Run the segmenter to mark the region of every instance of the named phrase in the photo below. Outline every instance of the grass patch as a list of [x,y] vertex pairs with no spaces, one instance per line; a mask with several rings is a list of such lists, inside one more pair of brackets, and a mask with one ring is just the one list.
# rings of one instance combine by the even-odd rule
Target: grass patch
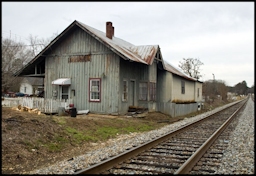
[[62,136],[57,136],[56,134],[55,138],[56,142],[63,143],[68,142],[68,138],[67,140],[66,138]]
[[136,128],[133,126],[129,126],[122,128],[122,130],[124,133],[128,133],[137,132]]
[[48,148],[49,152],[57,152],[61,151],[63,147],[62,144],[51,143],[45,146]]
[[155,128],[153,126],[145,124],[143,124],[139,126],[139,131],[141,132],[153,130]]
[[53,118],[53,121],[61,125],[65,125],[66,123],[66,122],[65,118]]
[[80,131],[70,127],[67,127],[66,129],[67,133],[71,136],[72,142],[74,142],[78,144],[82,142],[83,141],[94,141],[94,142],[98,140],[96,136],[95,136],[91,134],[94,134],[89,131],[88,130],[88,134],[84,134],[84,133]]
[[101,127],[97,129],[95,134],[101,139],[105,140],[111,138],[111,137],[115,137],[120,130],[114,127]]

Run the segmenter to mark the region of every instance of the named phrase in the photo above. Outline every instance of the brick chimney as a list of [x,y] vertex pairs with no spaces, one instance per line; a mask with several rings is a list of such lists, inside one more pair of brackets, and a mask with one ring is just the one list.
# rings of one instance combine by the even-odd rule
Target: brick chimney
[[112,22],[106,22],[106,37],[109,37],[107,38],[112,39],[112,36],[114,36],[114,27],[112,26]]

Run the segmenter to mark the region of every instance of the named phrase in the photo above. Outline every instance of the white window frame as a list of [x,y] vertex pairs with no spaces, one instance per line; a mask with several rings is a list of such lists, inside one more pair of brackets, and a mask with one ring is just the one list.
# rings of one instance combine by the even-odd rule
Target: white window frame
[[[92,102],[100,102],[101,100],[101,78],[90,78],[89,81],[89,101]],[[93,86],[93,82],[98,82],[98,84],[97,85],[93,87],[92,84]],[[98,96],[97,97],[99,98],[92,97],[94,96],[92,95],[96,95],[98,94]]]

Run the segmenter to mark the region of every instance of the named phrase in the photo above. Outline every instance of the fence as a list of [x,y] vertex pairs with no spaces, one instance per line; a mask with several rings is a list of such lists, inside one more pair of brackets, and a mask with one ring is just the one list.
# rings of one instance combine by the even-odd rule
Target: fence
[[59,109],[59,107],[63,107],[65,108],[74,102],[73,101],[72,99],[65,100],[63,99],[61,100],[47,99],[35,97],[20,97],[18,98],[4,98],[4,100],[2,100],[2,106],[11,107],[19,106],[19,105],[28,107],[32,109],[39,109],[41,112],[46,113],[57,113]]

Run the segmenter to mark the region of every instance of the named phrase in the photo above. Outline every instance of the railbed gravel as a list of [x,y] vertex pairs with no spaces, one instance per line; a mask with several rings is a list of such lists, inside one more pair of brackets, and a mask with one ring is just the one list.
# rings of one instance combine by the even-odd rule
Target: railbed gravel
[[[120,135],[116,139],[111,139],[107,142],[108,144],[106,147],[92,151],[87,152],[86,154],[75,157],[71,160],[67,160],[58,162],[53,165],[35,170],[28,173],[29,174],[74,174],[77,170],[84,169],[102,161],[103,160],[121,153],[129,149],[151,140],[157,137],[168,133],[175,130],[180,127],[193,122],[214,113],[219,110],[236,103],[234,102],[223,106],[196,116],[179,121],[156,130],[151,131],[142,133],[132,133],[128,135]],[[254,103],[250,97],[244,110],[245,111],[241,112],[241,117],[235,131],[232,135],[228,147],[225,151],[222,159],[222,163],[219,168],[214,174],[254,174]]]

